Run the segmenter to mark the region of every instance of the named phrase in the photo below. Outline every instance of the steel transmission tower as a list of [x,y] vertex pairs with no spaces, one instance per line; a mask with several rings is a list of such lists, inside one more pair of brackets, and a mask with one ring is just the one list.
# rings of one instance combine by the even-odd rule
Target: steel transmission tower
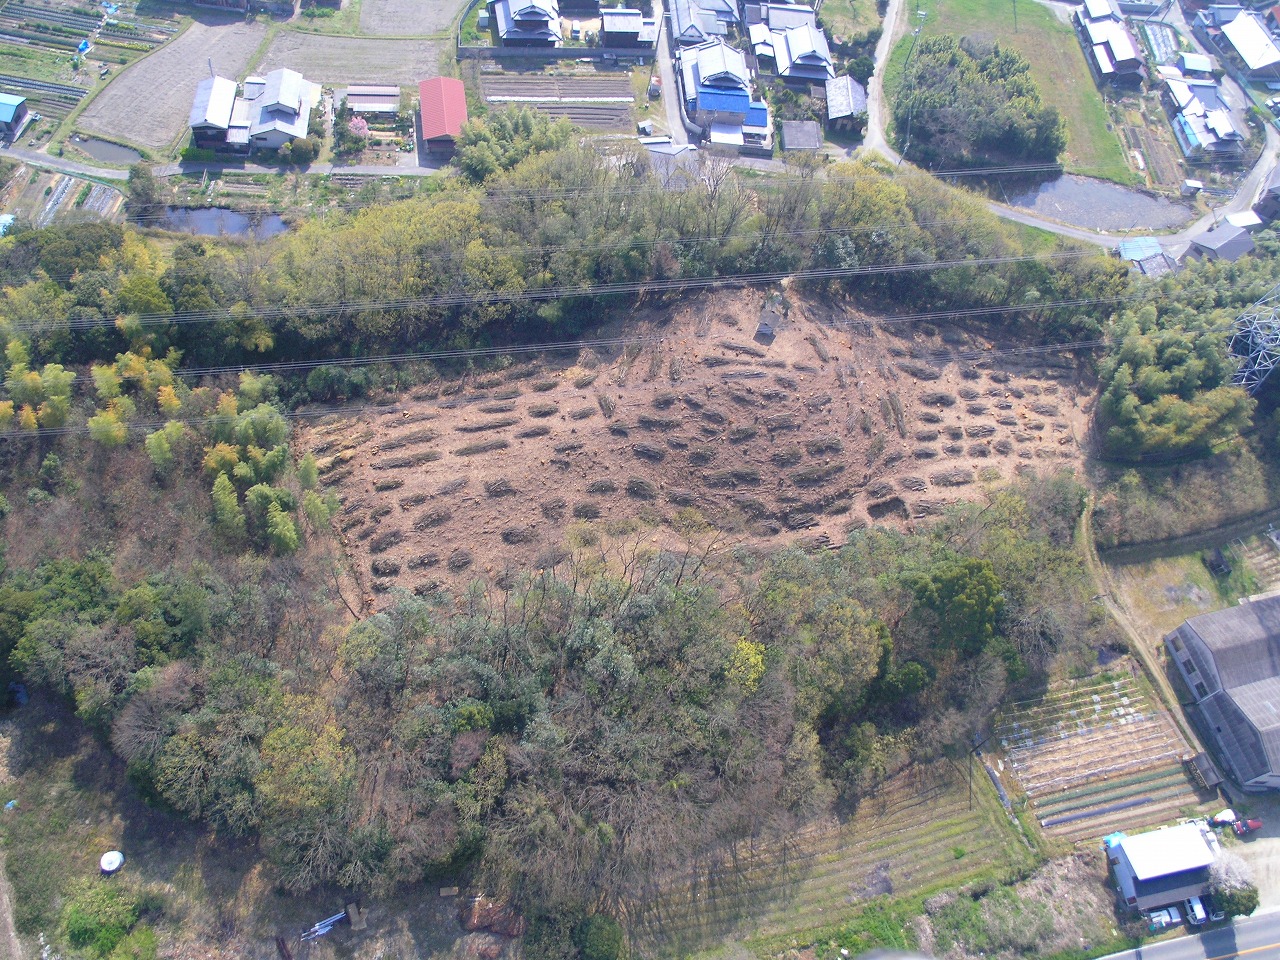
[[1235,320],[1229,346],[1230,352],[1240,360],[1241,364],[1233,380],[1235,384],[1244,387],[1250,395],[1256,393],[1273,369],[1280,364],[1280,285],[1278,285]]

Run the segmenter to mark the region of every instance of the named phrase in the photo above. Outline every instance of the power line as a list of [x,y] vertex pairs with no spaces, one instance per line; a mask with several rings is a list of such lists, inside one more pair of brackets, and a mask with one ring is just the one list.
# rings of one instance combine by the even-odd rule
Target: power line
[[[315,303],[266,308],[238,316],[229,310],[193,311],[181,314],[149,314],[131,318],[130,323],[142,326],[275,319],[301,314],[311,317],[375,311],[393,311],[474,304],[534,302],[556,299],[612,296],[630,293],[656,293],[721,286],[729,287],[774,282],[790,277],[798,279],[829,279],[1002,265],[1050,260],[1077,260],[1098,256],[1094,250],[1067,250],[1047,253],[933,261],[923,263],[885,264],[840,268],[819,268],[704,277],[657,279],[596,284],[573,284],[513,290],[462,291],[425,297]],[[55,324],[23,323],[10,324],[10,329],[17,332],[33,332],[55,328],[77,330],[117,326],[117,322],[108,318],[80,318]]]
[[[1111,338],[1102,337],[1031,346],[978,348],[974,350],[945,353],[919,354],[915,359],[938,363],[1019,355],[1039,355],[1058,352],[1072,352],[1106,345],[1115,341]],[[290,411],[279,411],[281,416],[289,420],[321,418],[332,415],[354,416],[369,412],[386,412],[396,409],[397,403],[388,404],[338,405]],[[132,433],[160,429],[172,421],[192,426],[229,423],[232,418],[219,416],[206,416],[163,420],[127,421],[121,423]],[[36,439],[90,433],[87,424],[38,429],[34,431],[12,430],[0,433],[0,440]],[[664,338],[615,338],[608,341],[580,341],[569,344],[551,345],[556,348],[579,349],[594,342],[618,345],[630,345],[656,341],[661,342]],[[531,346],[526,349],[531,352],[537,348]]]

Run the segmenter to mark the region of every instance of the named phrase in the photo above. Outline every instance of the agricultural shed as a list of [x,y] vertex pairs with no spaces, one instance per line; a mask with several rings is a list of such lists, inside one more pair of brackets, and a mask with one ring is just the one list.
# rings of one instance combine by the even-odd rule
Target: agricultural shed
[[[1280,597],[1271,597],[1191,618],[1165,638],[1166,647],[1195,701],[1192,715],[1227,772],[1248,791],[1280,787]],[[1231,228],[1248,240],[1247,230]]]
[[1218,854],[1217,839],[1212,830],[1201,822],[1191,822],[1132,836],[1118,833],[1104,839],[1104,847],[1122,896],[1127,904],[1142,912],[1206,893],[1209,885],[1209,868]]
[[827,81],[825,87],[828,123],[832,126],[838,128],[850,126],[857,122],[857,118],[867,114],[867,95],[864,87],[850,76],[842,75]]
[[20,135],[30,116],[25,97],[9,94],[0,94],[0,136],[15,139]]
[[223,141],[230,126],[233,110],[237,96],[237,85],[233,80],[217,76],[210,76],[197,83],[195,98],[189,116],[189,124],[198,146],[204,146],[206,141]]
[[1212,58],[1207,55],[1193,52],[1182,52],[1178,58],[1177,65],[1184,74],[1191,73],[1211,73],[1213,69]]
[[822,143],[822,135],[820,125],[815,121],[781,121],[781,146],[784,151],[805,150],[816,150],[820,148]]
[[419,85],[421,137],[429,152],[449,153],[453,151],[456,139],[468,118],[464,87],[462,82],[454,78],[437,77],[421,81]]
[[399,112],[401,97],[400,87],[391,85],[353,85],[347,87],[345,94],[346,105],[356,114],[394,115]]
[[1188,255],[1213,259],[1221,259],[1233,262],[1254,250],[1254,243],[1246,229],[1223,223],[1192,238]]

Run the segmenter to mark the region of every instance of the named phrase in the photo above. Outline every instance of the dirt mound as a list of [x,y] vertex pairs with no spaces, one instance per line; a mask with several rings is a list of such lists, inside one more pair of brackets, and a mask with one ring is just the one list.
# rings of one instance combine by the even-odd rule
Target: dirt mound
[[646,527],[657,541],[682,510],[692,509],[740,543],[841,544],[850,530],[872,523],[910,523],[1029,467],[1050,468],[1078,462],[1085,421],[1073,373],[992,353],[979,362],[938,360],[938,354],[979,351],[993,345],[972,336],[926,328],[907,339],[905,325],[877,327],[858,314],[805,298],[745,291],[693,297],[660,317],[641,311],[620,324],[625,335],[649,338],[608,355],[589,351],[559,367],[542,362],[423,388],[382,414],[330,420],[306,430],[300,444],[316,453],[325,483],[337,491],[342,505],[335,521],[370,598],[395,586],[419,590],[551,565],[564,558],[568,529],[575,524]]

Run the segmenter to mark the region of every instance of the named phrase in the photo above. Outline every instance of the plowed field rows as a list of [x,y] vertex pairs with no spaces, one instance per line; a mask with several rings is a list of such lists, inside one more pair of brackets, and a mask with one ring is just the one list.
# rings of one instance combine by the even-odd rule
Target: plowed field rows
[[1019,704],[996,725],[996,732],[1007,761],[1046,832],[1074,840],[1098,838],[1116,830],[1148,826],[1174,818],[1182,809],[1202,802],[1180,761],[1190,751],[1165,713],[1156,710],[1130,679],[1105,680],[1099,679],[1063,684],[1037,701]]
[[934,768],[925,776],[899,776],[845,822],[835,822],[776,843],[763,843],[739,852],[733,864],[699,865],[682,876],[663,878],[661,895],[637,908],[638,930],[646,946],[668,952],[722,943],[725,938],[775,934],[838,922],[861,902],[876,896],[921,891],[943,881],[953,887],[995,867],[1009,868],[1030,857],[1005,818],[988,786],[978,786],[971,810],[965,782],[944,768]]

